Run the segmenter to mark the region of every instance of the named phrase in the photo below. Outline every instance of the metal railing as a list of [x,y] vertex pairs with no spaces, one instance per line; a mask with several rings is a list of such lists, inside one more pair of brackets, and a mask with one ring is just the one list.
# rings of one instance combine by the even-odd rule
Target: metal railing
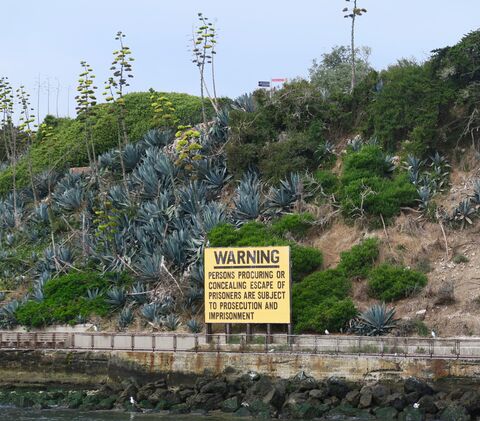
[[259,334],[197,334],[157,333],[150,334],[138,333],[106,333],[100,332],[84,333],[50,333],[32,332],[28,333],[0,331],[0,349],[56,349],[85,351],[89,350],[104,351],[111,350],[120,351],[181,352],[279,353],[345,355],[360,355],[402,357],[445,358],[453,359],[464,358],[480,358],[480,338],[436,338],[388,337],[332,336],[298,335],[275,334],[271,335]]

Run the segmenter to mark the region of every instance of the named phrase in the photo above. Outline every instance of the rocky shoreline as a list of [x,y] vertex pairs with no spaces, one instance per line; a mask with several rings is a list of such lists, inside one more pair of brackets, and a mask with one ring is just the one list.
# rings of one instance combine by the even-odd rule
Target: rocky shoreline
[[420,421],[426,420],[457,421],[475,420],[480,414],[480,389],[476,387],[456,387],[451,391],[442,390],[434,384],[428,384],[415,378],[410,378],[399,384],[374,383],[361,385],[348,382],[338,378],[331,378],[325,381],[318,381],[302,373],[290,379],[273,379],[253,372],[232,379],[229,375],[198,377],[192,386],[170,386],[164,378],[141,385],[132,379],[116,384],[105,384],[95,390],[27,389],[4,386],[0,392],[0,404],[39,409],[63,408],[86,410],[117,410],[141,412],[157,412],[175,414],[223,412],[232,416],[260,418],[338,420],[346,419]]

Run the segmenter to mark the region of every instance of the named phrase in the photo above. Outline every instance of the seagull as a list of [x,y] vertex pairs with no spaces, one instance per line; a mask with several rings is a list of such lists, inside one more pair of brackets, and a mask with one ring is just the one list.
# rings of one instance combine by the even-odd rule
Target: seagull
[[326,328],[324,333],[326,334],[324,335],[329,335],[330,333]]
[[97,325],[93,325],[93,328],[96,333],[98,330],[98,329]]
[[413,408],[418,409],[419,407],[419,403],[417,402],[413,404]]
[[133,397],[131,395],[130,398],[130,403],[131,405],[135,405],[135,401]]
[[431,334],[432,338],[434,338],[435,340],[436,336],[436,334],[432,329]]
[[243,402],[242,401],[241,406],[249,408],[247,407],[249,407],[249,403],[247,402]]
[[270,353],[275,352],[275,348],[274,350],[273,348],[268,351]]

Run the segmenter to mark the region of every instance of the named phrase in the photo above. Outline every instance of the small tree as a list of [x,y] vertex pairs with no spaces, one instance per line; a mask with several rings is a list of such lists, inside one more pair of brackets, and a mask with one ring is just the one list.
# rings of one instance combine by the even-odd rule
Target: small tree
[[96,158],[95,145],[92,136],[91,130],[92,120],[94,116],[94,107],[97,102],[95,92],[97,88],[94,84],[94,80],[95,76],[91,67],[86,61],[81,61],[82,72],[79,75],[76,100],[77,104],[76,111],[77,109],[78,119],[82,121],[84,125],[85,144],[90,166],[96,171]]
[[14,98],[13,89],[7,77],[2,77],[0,80],[0,100],[1,124],[2,137],[4,142],[6,156],[12,168],[13,211],[14,209],[15,226],[18,226],[19,222],[19,215],[17,211],[17,190],[16,186],[17,152],[17,134],[13,123],[14,105]]
[[[192,37],[193,49],[192,48],[193,56],[192,62],[196,65],[199,71],[200,78],[202,105],[202,114],[204,125],[207,121],[204,100],[206,93],[216,113],[218,113],[218,107],[216,93],[214,58],[216,54],[215,46],[217,42],[216,37],[216,30],[214,24],[206,17],[202,13],[198,13],[198,25],[195,29]],[[213,92],[214,94],[212,98],[205,77],[206,69],[209,64],[211,69]]]
[[[351,92],[355,88],[356,82],[356,70],[355,47],[355,25],[357,16],[361,16],[365,13],[367,13],[367,9],[357,7],[357,0],[353,0],[353,7],[349,8],[350,7],[345,7],[342,11],[347,14],[343,17],[351,19],[351,72],[352,70],[351,77]],[[350,3],[351,0],[344,0]]]
[[106,96],[106,101],[113,104],[116,113],[118,125],[118,139],[119,155],[124,183],[128,195],[128,190],[126,180],[126,172],[122,153],[123,149],[128,143],[128,133],[126,125],[126,110],[124,97],[125,89],[129,86],[128,79],[133,78],[132,69],[132,63],[134,59],[131,55],[131,49],[124,44],[125,35],[122,31],[118,31],[115,38],[119,43],[120,49],[113,52],[114,58],[110,69],[112,73],[105,85],[105,92],[102,94]]
[[30,104],[30,96],[22,84],[16,91],[17,98],[20,109],[20,114],[18,130],[25,134],[27,141],[27,162],[34,203],[37,204],[38,200],[34,180],[31,156],[31,150],[33,143],[33,137],[34,133],[33,129],[35,120],[35,115],[32,113],[33,109]]

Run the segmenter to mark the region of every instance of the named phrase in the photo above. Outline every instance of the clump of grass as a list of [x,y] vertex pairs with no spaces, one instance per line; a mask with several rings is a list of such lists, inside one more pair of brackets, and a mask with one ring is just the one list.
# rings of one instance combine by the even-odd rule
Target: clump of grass
[[465,263],[469,262],[469,258],[466,256],[462,254],[456,254],[453,258],[453,262],[456,264]]

